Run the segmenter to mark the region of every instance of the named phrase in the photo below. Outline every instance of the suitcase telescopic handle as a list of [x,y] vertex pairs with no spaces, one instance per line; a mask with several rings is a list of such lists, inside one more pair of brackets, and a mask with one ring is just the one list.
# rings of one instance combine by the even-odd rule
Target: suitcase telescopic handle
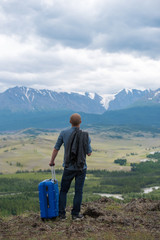
[[51,166],[52,178],[52,180],[56,181],[55,172],[55,170],[54,166]]

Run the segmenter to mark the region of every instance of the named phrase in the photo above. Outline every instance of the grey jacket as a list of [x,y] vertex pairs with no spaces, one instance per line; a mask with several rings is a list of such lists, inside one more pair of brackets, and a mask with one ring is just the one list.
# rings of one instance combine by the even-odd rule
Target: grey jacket
[[88,133],[83,131],[78,128],[76,128],[71,135],[67,143],[65,155],[65,168],[68,168],[70,164],[74,165],[76,167],[81,170],[83,169],[86,159],[86,155],[88,152]]

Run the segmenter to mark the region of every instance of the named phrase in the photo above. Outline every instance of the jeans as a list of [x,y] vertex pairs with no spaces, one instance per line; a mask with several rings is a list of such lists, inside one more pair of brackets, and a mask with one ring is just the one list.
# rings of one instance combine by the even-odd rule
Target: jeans
[[86,169],[81,170],[77,170],[73,171],[74,170],[69,170],[65,168],[63,174],[61,184],[60,194],[59,201],[59,215],[65,215],[66,213],[65,209],[66,207],[67,198],[67,194],[69,190],[72,181],[75,177],[75,193],[73,201],[73,208],[71,214],[73,215],[77,215],[79,214],[82,201],[83,189],[86,173]]

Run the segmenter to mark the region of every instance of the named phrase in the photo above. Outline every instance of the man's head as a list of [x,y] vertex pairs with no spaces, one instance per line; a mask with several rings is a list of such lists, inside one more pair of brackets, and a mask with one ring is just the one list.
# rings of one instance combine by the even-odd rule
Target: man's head
[[81,123],[81,116],[77,113],[73,113],[75,114],[72,114],[70,118],[70,122],[72,125],[72,127],[79,127]]

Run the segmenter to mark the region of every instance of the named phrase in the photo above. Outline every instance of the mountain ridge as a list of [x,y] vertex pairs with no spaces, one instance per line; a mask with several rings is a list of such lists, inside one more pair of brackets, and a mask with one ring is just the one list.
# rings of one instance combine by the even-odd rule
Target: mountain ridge
[[22,86],[21,87],[15,86],[17,87],[7,89],[6,91],[0,94],[0,100],[1,104],[0,106],[0,110],[9,110],[13,112],[28,111],[44,111],[59,110],[63,111],[66,110],[71,111],[75,111],[89,113],[102,114],[106,111],[117,110],[129,108],[137,106],[147,106],[160,104],[160,88],[156,90],[146,89],[147,90],[129,89],[123,89],[115,94],[103,94],[101,95],[96,93],[82,92],[58,92],[50,90],[44,89],[39,90]]
[[95,113],[99,114],[103,113],[106,109],[104,107],[100,102],[102,101],[102,97],[95,93],[94,95],[90,93],[77,93],[57,92],[53,91],[44,89],[43,90],[39,90],[31,88],[23,87],[16,87],[8,89],[4,92],[0,94],[0,101],[1,103],[0,110],[6,110],[4,109],[10,110],[13,112],[25,111],[58,110],[72,110],[83,111],[87,113],[91,113],[95,112]]

